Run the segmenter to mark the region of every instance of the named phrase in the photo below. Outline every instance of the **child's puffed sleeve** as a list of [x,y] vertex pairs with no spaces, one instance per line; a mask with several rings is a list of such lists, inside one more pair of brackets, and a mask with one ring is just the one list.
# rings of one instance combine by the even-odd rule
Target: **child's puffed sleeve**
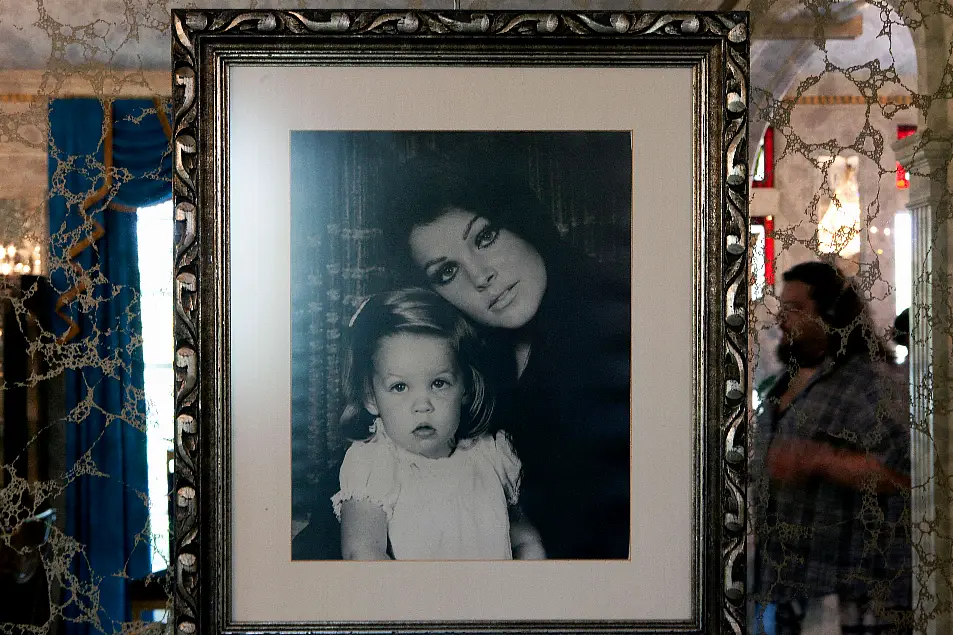
[[494,440],[497,471],[506,494],[507,500],[510,505],[516,505],[519,500],[522,471],[521,461],[518,457],[506,432],[501,430],[494,435]]
[[394,458],[385,445],[372,440],[353,442],[347,451],[340,470],[340,490],[331,499],[335,515],[340,520],[342,503],[348,500],[362,500],[380,505],[384,510],[389,521],[392,511],[397,489]]

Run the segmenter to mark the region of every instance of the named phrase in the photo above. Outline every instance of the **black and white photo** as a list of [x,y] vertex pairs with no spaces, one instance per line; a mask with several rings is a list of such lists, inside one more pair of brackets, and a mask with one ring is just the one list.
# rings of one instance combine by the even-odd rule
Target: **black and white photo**
[[[367,558],[424,559],[628,559],[630,546],[630,259],[632,137],[630,132],[341,132],[293,131],[291,136],[293,441],[293,498],[302,510],[292,557],[307,559]],[[422,362],[409,358],[401,368],[390,346],[399,337],[417,337],[407,348],[426,358],[425,344],[435,338],[449,339],[454,358],[441,361],[416,385],[408,379]],[[432,426],[444,384],[462,389],[447,433]],[[404,443],[388,416],[411,419],[409,441]],[[382,395],[405,394],[400,411],[379,408]],[[437,296],[434,301],[396,291],[426,287]],[[456,313],[461,326],[440,324],[439,312]],[[460,360],[461,351],[480,351],[480,359]],[[421,544],[400,545],[401,534]],[[357,513],[366,522],[355,532]],[[475,387],[468,368],[481,379]]]

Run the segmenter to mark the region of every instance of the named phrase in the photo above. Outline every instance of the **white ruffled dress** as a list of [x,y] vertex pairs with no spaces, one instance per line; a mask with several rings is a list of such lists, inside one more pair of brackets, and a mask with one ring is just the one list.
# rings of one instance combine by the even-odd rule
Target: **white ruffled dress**
[[349,499],[366,500],[381,505],[386,514],[391,552],[397,560],[512,560],[508,507],[518,502],[521,465],[505,432],[462,441],[448,458],[432,459],[414,454],[400,447],[379,426],[372,439],[351,443],[340,470],[340,491],[331,498],[335,513],[340,520],[341,504]]

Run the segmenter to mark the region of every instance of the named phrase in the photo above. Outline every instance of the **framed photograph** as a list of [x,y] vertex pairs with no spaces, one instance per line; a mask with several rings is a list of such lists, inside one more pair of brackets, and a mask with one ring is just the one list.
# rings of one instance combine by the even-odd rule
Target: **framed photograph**
[[176,402],[174,555],[176,633],[197,633],[737,633],[745,632],[745,426],[746,418],[748,25],[746,13],[186,10],[173,10]]

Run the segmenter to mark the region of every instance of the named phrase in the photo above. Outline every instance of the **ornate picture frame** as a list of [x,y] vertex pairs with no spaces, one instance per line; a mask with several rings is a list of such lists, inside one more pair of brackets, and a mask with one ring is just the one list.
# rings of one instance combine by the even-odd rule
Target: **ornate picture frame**
[[[428,11],[196,10],[173,10],[176,414],[174,506],[175,631],[178,635],[241,633],[742,633],[746,631],[745,537],[748,254],[748,25],[746,13]],[[632,138],[631,299],[631,556],[620,562],[564,559],[541,562],[301,562],[291,557],[291,352],[291,215],[289,133],[297,130],[420,132],[623,131]],[[360,297],[342,303],[337,321],[346,325]]]

